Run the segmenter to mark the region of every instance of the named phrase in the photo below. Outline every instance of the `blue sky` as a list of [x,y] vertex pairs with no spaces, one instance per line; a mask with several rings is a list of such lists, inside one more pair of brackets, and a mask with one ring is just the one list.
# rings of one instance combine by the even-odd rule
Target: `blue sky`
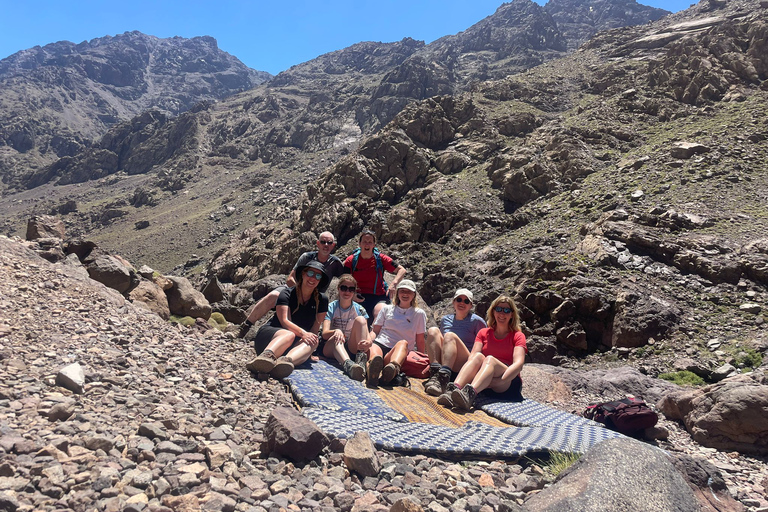
[[[503,0],[296,0],[286,3],[270,0],[167,1],[163,0],[120,2],[85,0],[0,0],[0,59],[26,48],[63,40],[77,43],[98,37],[136,30],[160,37],[210,35],[217,39],[220,48],[234,55],[250,67],[275,74],[291,66],[361,41],[392,42],[407,37],[430,42],[440,37],[459,32],[493,13]],[[682,10],[694,3],[689,0],[646,0],[641,3],[674,11]],[[542,5],[545,0],[535,0]]]

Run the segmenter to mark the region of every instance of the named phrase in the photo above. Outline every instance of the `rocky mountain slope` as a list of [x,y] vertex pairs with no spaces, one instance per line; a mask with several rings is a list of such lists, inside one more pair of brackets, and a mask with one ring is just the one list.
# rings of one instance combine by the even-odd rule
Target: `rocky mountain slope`
[[[24,227],[16,220],[32,213],[64,213],[71,232],[80,231],[129,256],[146,258],[153,266],[166,269],[189,262],[192,269],[197,258],[186,261],[192,252],[206,258],[228,241],[227,236],[252,226],[257,219],[283,223],[293,209],[292,203],[320,171],[357,147],[362,137],[380,129],[410,102],[441,94],[451,94],[469,89],[480,80],[503,77],[564,54],[569,49],[587,38],[605,23],[620,25],[637,19],[615,10],[601,22],[582,23],[565,37],[546,9],[528,0],[517,0],[501,6],[496,13],[460,34],[445,37],[429,45],[409,39],[393,43],[360,43],[291,68],[259,87],[217,104],[200,104],[197,109],[174,120],[159,112],[144,113],[130,122],[116,127],[92,147],[27,173],[23,183],[33,189],[2,197],[0,219],[6,233],[19,233]],[[648,20],[656,18],[659,12],[638,7],[634,10],[645,12]]]
[[340,254],[350,253],[363,226],[376,230],[384,247],[408,269],[426,302],[440,313],[458,286],[474,289],[480,314],[499,292],[512,292],[521,304],[534,361],[559,364],[583,364],[602,352],[602,361],[626,357],[652,375],[684,369],[709,379],[728,366],[747,370],[760,364],[768,343],[764,330],[768,258],[765,202],[768,186],[763,166],[768,150],[765,119],[767,64],[765,47],[768,9],[736,1],[713,6],[709,1],[653,24],[602,33],[574,54],[508,78],[478,84],[471,93],[439,96],[407,106],[385,129],[368,138],[310,185],[287,230],[265,222],[248,231],[214,259],[209,274],[248,290],[258,289],[261,277],[285,272],[315,233],[328,228],[340,238]]
[[221,99],[234,93],[251,88],[271,78],[270,74],[250,69],[234,57],[218,49],[216,41],[210,37],[162,39],[137,32],[129,32],[112,37],[108,36],[77,44],[63,41],[21,51],[0,61],[0,175],[5,188],[15,189],[23,185],[26,174],[46,165],[54,159],[78,153],[102,136],[109,128],[150,108],[157,108],[170,115],[176,115],[187,110],[200,101]]

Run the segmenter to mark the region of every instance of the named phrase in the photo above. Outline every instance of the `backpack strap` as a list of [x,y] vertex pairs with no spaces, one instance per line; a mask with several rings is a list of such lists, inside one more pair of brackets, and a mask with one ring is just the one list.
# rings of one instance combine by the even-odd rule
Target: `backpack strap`
[[352,269],[351,267],[352,272],[355,272],[356,270],[357,265],[359,257],[361,251],[360,247],[353,252]]
[[383,268],[383,263],[380,255],[380,251],[376,248],[374,248],[373,253],[375,259],[376,265],[376,278],[374,288],[374,295],[378,287],[379,283],[379,279],[381,279],[383,283],[383,288],[386,295],[388,290],[388,286],[386,282],[383,278],[384,269]]

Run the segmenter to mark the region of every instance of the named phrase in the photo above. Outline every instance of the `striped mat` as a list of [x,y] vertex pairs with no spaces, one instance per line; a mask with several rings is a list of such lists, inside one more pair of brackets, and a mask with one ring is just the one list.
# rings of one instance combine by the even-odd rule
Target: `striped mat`
[[377,448],[412,453],[423,453],[446,456],[468,456],[494,458],[516,458],[528,453],[552,451],[583,453],[592,446],[604,440],[622,436],[594,422],[547,406],[531,400],[515,403],[479,398],[478,403],[483,412],[459,413],[438,406],[433,398],[412,389],[401,388],[372,390],[346,376],[338,369],[323,360],[299,367],[286,379],[305,416],[315,422],[326,434],[343,439],[351,437],[358,431],[367,431]]

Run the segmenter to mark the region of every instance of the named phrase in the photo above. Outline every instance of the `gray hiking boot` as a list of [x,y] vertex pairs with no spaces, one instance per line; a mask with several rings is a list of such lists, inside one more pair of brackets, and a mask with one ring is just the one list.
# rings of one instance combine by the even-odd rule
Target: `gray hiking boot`
[[380,356],[375,356],[369,363],[367,373],[367,385],[370,387],[377,387],[379,383],[380,376],[383,366],[383,358]]
[[365,351],[360,351],[355,354],[355,358],[354,362],[363,368],[363,375],[366,376],[366,368],[368,361],[368,355]]
[[282,356],[276,360],[276,362],[273,368],[270,373],[271,377],[278,380],[286,377],[291,374],[294,369],[294,366],[291,358],[286,356]]
[[446,391],[439,396],[437,402],[440,405],[442,405],[448,408],[453,408],[454,404],[452,398],[452,392],[458,388],[453,382],[449,382],[446,387]]
[[466,411],[470,411],[476,397],[476,392],[471,384],[466,384],[463,388],[459,389],[458,388],[452,391],[451,398],[455,407]]
[[247,363],[246,368],[250,371],[256,373],[270,373],[274,367],[276,362],[276,356],[271,350],[265,349],[262,353]]
[[364,368],[350,359],[345,361],[343,370],[345,375],[347,375],[350,379],[361,382],[365,378],[364,372]]

